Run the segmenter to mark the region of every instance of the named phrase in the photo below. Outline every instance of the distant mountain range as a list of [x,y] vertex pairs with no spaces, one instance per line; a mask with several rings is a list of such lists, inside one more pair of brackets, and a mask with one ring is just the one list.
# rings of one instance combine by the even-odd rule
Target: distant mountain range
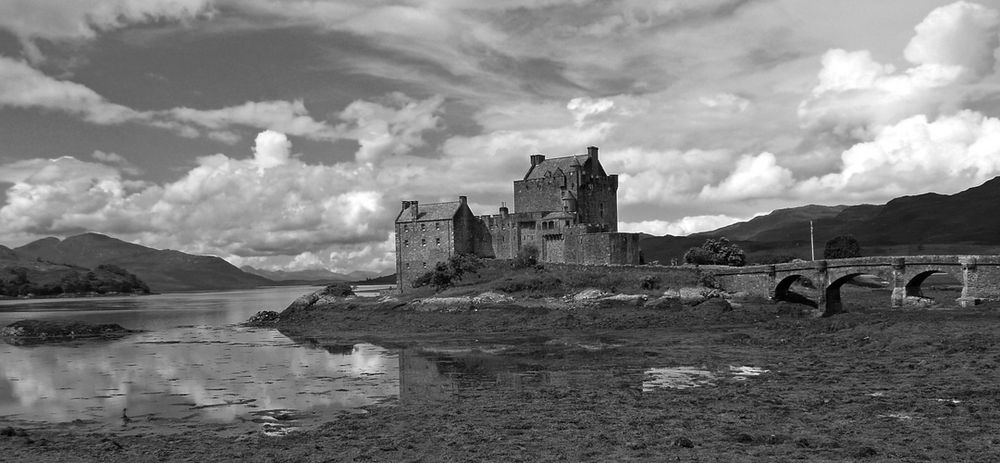
[[359,271],[354,271],[346,274],[333,272],[323,269],[311,269],[296,271],[272,271],[255,268],[247,265],[239,268],[244,272],[264,277],[277,282],[286,282],[290,281],[299,282],[323,282],[346,281],[359,281],[379,276],[377,272]]
[[48,262],[40,259],[31,259],[20,255],[7,247],[0,246],[0,297],[57,296],[80,294],[134,293],[143,294],[150,292],[149,286],[135,275],[120,267],[103,263],[92,268]]
[[682,237],[671,236],[647,237],[640,242],[646,262],[659,261],[666,264],[676,259],[679,263],[688,248],[700,245],[707,238],[724,237],[741,245],[747,251],[749,263],[771,255],[793,255],[806,259],[810,258],[809,221],[813,221],[817,257],[821,256],[826,241],[836,236],[850,234],[861,242],[863,255],[952,254],[1000,254],[1000,215],[996,211],[1000,198],[1000,176],[978,186],[950,196],[932,193],[896,198],[883,205],[831,206],[812,205],[776,210],[769,214],[714,230]]
[[112,264],[123,268],[136,275],[154,291],[178,291],[232,289],[243,289],[276,284],[265,277],[246,273],[219,257],[193,255],[173,250],[159,250],[127,242],[97,233],[86,233],[61,240],[53,237],[41,239],[14,249],[14,253],[23,258],[38,259],[49,262],[89,268],[94,268],[102,264]]

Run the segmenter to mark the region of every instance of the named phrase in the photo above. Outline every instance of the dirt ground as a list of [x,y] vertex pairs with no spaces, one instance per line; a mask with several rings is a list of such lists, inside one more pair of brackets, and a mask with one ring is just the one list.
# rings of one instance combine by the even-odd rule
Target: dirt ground
[[[562,308],[497,306],[441,312],[392,309],[362,304],[301,312],[280,322],[279,329],[297,341],[335,347],[364,341],[399,349],[410,369],[431,365],[431,374],[401,381],[400,398],[359,413],[346,413],[315,429],[274,438],[261,435],[222,436],[207,426],[176,435],[81,434],[59,428],[14,430],[0,434],[0,461],[94,461],[125,462],[166,461],[261,462],[380,461],[996,461],[1000,456],[1000,311],[995,307],[894,310],[880,308],[887,295],[877,293],[869,304],[848,305],[853,312],[822,319],[804,317],[797,306],[759,301],[739,304],[731,310],[723,303],[645,308],[630,304],[603,303]],[[653,371],[674,366],[707,372],[705,383],[682,389],[652,387]],[[732,375],[741,367],[759,368],[760,376]]]

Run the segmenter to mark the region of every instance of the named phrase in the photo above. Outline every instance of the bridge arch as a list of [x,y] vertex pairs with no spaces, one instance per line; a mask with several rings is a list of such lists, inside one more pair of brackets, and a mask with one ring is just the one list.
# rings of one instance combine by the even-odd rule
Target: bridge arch
[[818,303],[801,294],[791,291],[791,286],[802,279],[810,279],[807,275],[800,273],[795,273],[782,277],[780,281],[776,284],[772,294],[773,301],[785,301],[804,304],[814,307],[818,307]]
[[828,316],[844,312],[840,289],[845,283],[858,276],[869,274],[870,273],[857,272],[859,273],[848,273],[830,282],[824,290],[824,300],[825,304],[823,316]]

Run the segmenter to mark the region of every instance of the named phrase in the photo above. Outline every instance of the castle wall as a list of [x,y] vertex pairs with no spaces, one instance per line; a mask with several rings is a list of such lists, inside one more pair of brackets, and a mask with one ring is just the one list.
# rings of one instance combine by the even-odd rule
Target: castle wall
[[561,188],[567,185],[567,178],[563,176],[556,176],[548,178],[514,181],[514,213],[534,212],[543,211],[549,212],[562,210]]
[[409,287],[414,279],[433,269],[435,264],[440,261],[447,261],[455,252],[455,220],[439,220],[435,221],[409,222],[396,224],[398,273],[397,282],[400,288]]
[[577,211],[580,223],[601,224],[607,226],[606,231],[617,232],[617,197],[618,175],[612,175],[605,178],[593,177],[585,182],[578,191]]

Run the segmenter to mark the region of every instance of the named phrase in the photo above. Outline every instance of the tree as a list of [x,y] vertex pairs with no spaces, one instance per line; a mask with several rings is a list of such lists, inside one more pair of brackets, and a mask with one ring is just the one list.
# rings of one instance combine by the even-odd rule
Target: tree
[[416,278],[411,284],[414,288],[428,285],[433,286],[437,292],[454,285],[456,281],[462,280],[463,276],[470,273],[475,274],[482,265],[481,261],[473,255],[461,254],[451,256],[447,262],[437,262],[433,270],[422,275]]
[[860,257],[861,253],[860,245],[857,239],[851,235],[840,235],[831,239],[826,242],[823,255],[824,259],[834,259]]
[[741,266],[745,265],[746,259],[744,251],[737,245],[723,237],[716,239],[707,239],[700,247],[690,248],[685,254],[684,258],[686,263],[705,265],[718,265]]

